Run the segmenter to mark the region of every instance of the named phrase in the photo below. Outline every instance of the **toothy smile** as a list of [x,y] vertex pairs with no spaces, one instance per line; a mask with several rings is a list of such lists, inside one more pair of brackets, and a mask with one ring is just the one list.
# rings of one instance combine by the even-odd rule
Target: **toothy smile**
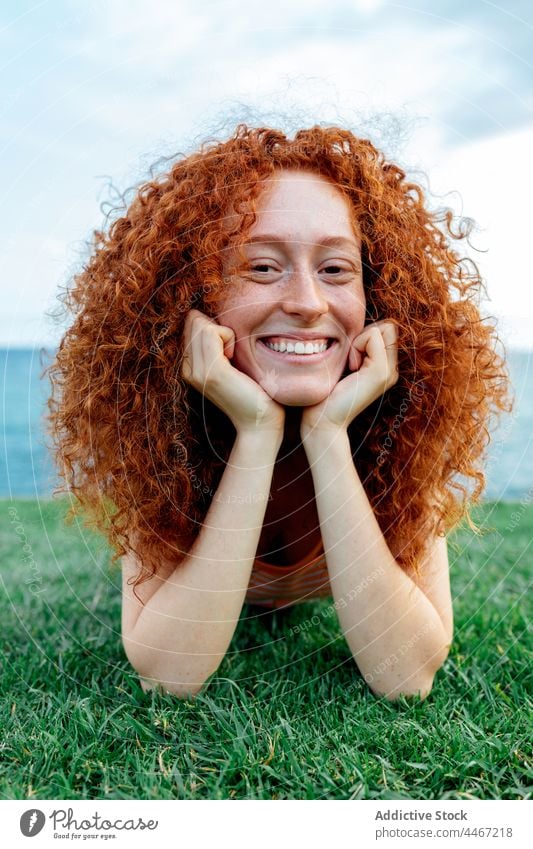
[[325,352],[336,340],[326,338],[304,341],[281,337],[266,337],[258,340],[271,350],[279,353],[283,353],[301,355],[311,355]]

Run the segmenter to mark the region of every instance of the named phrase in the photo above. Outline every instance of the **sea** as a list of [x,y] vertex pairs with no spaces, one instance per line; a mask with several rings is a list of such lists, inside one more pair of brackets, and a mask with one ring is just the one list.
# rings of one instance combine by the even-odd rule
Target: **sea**
[[[46,402],[50,393],[48,380],[42,378],[43,366],[50,361],[52,353],[43,349],[0,349],[0,383],[1,395],[0,436],[0,498],[50,498],[58,483],[48,447],[45,422]],[[503,416],[498,427],[493,428],[486,469],[488,482],[484,496],[486,500],[520,501],[524,504],[533,502],[533,352],[510,350],[508,359],[515,400],[513,413]]]

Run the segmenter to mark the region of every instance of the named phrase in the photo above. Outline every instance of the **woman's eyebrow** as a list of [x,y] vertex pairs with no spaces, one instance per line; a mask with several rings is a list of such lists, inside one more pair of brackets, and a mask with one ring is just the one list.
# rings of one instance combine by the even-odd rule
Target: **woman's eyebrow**
[[[317,238],[315,242],[300,241],[301,244],[315,244],[328,247],[345,247],[360,250],[355,240],[346,237],[336,236],[323,236]],[[288,241],[278,235],[265,233],[266,234],[258,234],[251,236],[241,244],[244,246],[256,243],[269,244],[279,243]]]

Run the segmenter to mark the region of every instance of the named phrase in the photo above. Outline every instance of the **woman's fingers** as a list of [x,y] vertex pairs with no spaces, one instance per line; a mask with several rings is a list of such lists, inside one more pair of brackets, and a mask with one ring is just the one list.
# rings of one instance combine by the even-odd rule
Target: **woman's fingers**
[[224,355],[231,360],[234,354],[235,340],[235,333],[230,327],[219,325],[217,325],[217,331],[224,344]]
[[267,429],[281,431],[284,423],[284,408],[273,400],[257,382],[227,361],[233,357],[235,348],[235,334],[232,328],[220,324],[197,310],[190,310],[184,329],[184,351],[180,375],[190,384],[224,412],[232,421],[237,431]]
[[353,343],[353,348],[362,357],[368,357],[368,366],[375,366],[383,375],[386,386],[391,386],[398,380],[397,359],[398,350],[397,345],[398,334],[396,326],[393,322],[381,320],[366,327]]
[[384,341],[385,348],[391,374],[396,374],[397,379],[398,347],[398,331],[396,325],[390,321],[382,322],[381,327],[380,327]]
[[372,358],[376,357],[381,364],[386,358],[385,344],[381,330],[377,325],[369,325],[354,341],[354,348],[362,354]]
[[348,361],[349,370],[354,372],[359,370],[362,364],[363,360],[363,355],[352,343],[350,347]]
[[[219,350],[213,349],[212,343],[215,337],[221,340],[224,354],[229,360],[233,357],[235,344],[235,335],[233,330],[229,327],[221,325],[198,310],[191,309],[186,319],[184,331],[185,346],[181,374],[188,381],[192,376],[191,362],[198,362],[201,354],[210,365],[219,354]],[[199,347],[203,344],[207,346],[208,350],[204,351]],[[206,335],[204,331],[207,325],[210,332]]]

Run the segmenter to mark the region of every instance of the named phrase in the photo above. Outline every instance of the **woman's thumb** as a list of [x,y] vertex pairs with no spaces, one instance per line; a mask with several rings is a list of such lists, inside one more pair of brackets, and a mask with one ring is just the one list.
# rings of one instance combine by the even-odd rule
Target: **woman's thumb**
[[353,344],[352,344],[350,348],[349,357],[349,369],[352,371],[358,371],[361,366],[363,358],[362,354],[357,350]]
[[219,333],[222,340],[224,344],[224,354],[228,359],[232,358],[234,354],[235,340],[235,334],[233,330],[229,327],[225,326],[219,326]]

